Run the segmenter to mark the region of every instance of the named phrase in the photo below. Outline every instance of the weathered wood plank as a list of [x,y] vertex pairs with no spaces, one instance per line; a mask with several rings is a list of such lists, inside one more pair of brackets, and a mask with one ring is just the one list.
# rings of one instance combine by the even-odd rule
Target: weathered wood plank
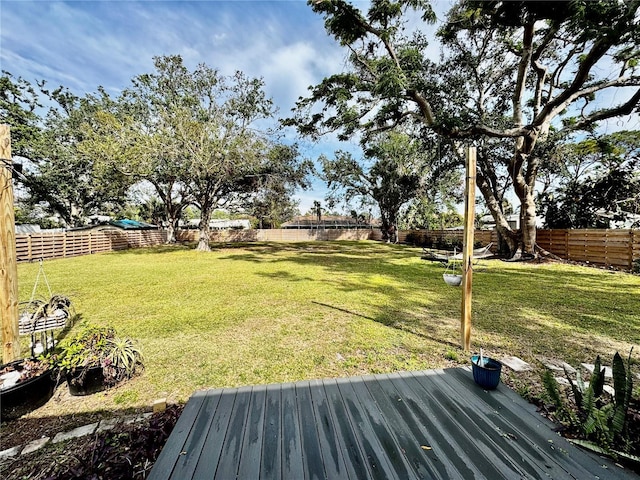
[[298,415],[298,419],[301,433],[303,457],[304,478],[310,480],[318,480],[328,478],[325,472],[324,461],[320,444],[318,430],[314,417],[310,388],[310,383],[306,381],[295,383],[295,390],[297,399]]
[[245,433],[247,431],[249,407],[252,394],[252,387],[241,387],[237,392],[231,412],[229,424],[225,433],[223,447],[221,451],[220,458],[215,474],[215,478],[224,479],[231,479],[236,478],[240,461]]
[[216,409],[219,404],[220,396],[213,392],[207,392],[205,399],[195,419],[190,432],[184,443],[182,449],[176,459],[174,474],[171,478],[177,479],[184,478],[184,476],[192,476],[199,460],[209,431],[214,420]]
[[[447,451],[446,456],[462,474],[461,478],[488,478],[495,479],[508,478],[503,473],[504,466],[495,464],[496,457],[492,452],[488,451],[484,445],[478,442],[476,437],[480,432],[466,430],[468,426],[460,422],[463,413],[450,397],[444,395],[430,384],[426,385],[411,374],[401,374],[402,378],[410,389],[414,391],[425,409],[431,413],[430,417],[439,424],[437,428],[446,433],[446,438],[441,438]],[[435,372],[433,378],[429,376],[429,381],[436,377]],[[434,448],[441,448],[437,443]],[[416,396],[412,399],[416,402]]]
[[266,394],[267,388],[263,387],[254,387],[249,409],[245,436],[243,442],[239,467],[238,468],[238,478],[250,478],[255,479],[259,478],[263,447],[265,411]]
[[281,396],[282,435],[281,439],[282,445],[282,478],[295,478],[300,479],[304,478],[304,469],[302,461],[302,443],[300,425],[298,417],[298,403],[296,397],[296,389],[295,384],[290,383],[282,385]]
[[337,434],[334,420],[329,405],[329,401],[322,382],[318,380],[312,380],[309,385],[312,400],[314,419],[317,429],[318,438],[321,450],[323,453],[324,465],[327,478],[339,480],[349,478],[346,468],[342,446]]
[[346,406],[357,438],[366,457],[373,479],[384,479],[411,478],[408,468],[398,451],[398,447],[390,437],[382,434],[385,428],[382,424],[381,414],[368,394],[360,400],[359,395],[367,391],[360,388],[356,391],[354,387],[362,384],[363,378],[358,376],[354,379],[338,379],[337,384]]
[[[460,412],[455,418],[462,428],[469,431],[477,432],[473,439],[476,446],[485,449],[484,453],[494,466],[499,469],[503,478],[535,478],[541,475],[549,474],[553,477],[557,477],[564,473],[553,469],[553,465],[546,471],[541,471],[539,465],[544,463],[548,460],[535,450],[531,451],[526,448],[521,448],[515,439],[524,437],[521,431],[511,423],[503,419],[502,409],[498,410],[491,409],[476,401],[476,395],[469,395],[465,399],[462,394],[470,389],[489,395],[495,395],[497,391],[486,392],[474,383],[470,371],[466,377],[467,384],[461,383],[451,384],[446,381],[447,375],[445,370],[441,374],[430,378],[428,385],[440,391],[442,395],[450,400]],[[482,452],[474,452],[473,456],[482,455]],[[420,374],[413,375],[420,381]]]
[[371,478],[372,476],[367,464],[363,450],[362,450],[354,433],[354,429],[346,409],[335,379],[328,379],[323,381],[324,388],[329,402],[329,408],[335,423],[336,435],[344,452],[348,477],[354,479],[364,479]]
[[398,374],[389,377],[392,383],[401,395],[412,414],[427,432],[425,446],[431,448],[431,454],[443,465],[438,468],[440,472],[445,471],[443,478],[454,479],[477,478],[479,473],[465,453],[458,441],[459,437],[450,433],[446,428],[446,415],[442,415],[439,409],[433,408],[434,402],[414,382],[412,376],[404,374]]
[[211,418],[206,430],[197,430],[197,441],[202,445],[200,454],[197,459],[197,465],[191,463],[180,469],[179,474],[175,476],[175,480],[182,480],[190,478],[215,478],[215,474],[225,440],[225,436],[230,420],[237,392],[235,389],[225,389],[214,394],[219,397],[218,409],[218,414]]
[[260,479],[275,479],[282,478],[282,446],[283,440],[281,407],[282,403],[281,398],[281,390],[280,385],[269,385],[266,389],[263,451],[260,466]]
[[551,430],[551,423],[537,413],[534,408],[503,385],[488,393],[473,382],[471,371],[467,368],[299,382],[295,384],[274,385],[197,392],[189,402],[150,475],[151,480],[188,479],[376,479],[420,478],[441,480],[450,479],[597,479],[628,480],[635,477],[605,460],[578,450]]
[[439,470],[435,464],[440,463],[435,460],[433,452],[427,439],[427,433],[424,429],[424,426],[417,422],[413,414],[407,406],[403,397],[394,386],[389,376],[376,377],[377,381],[365,384],[378,404],[386,420],[393,430],[402,450],[419,478],[440,479],[445,479],[449,478],[444,470]]
[[180,455],[187,438],[194,426],[196,419],[207,396],[207,391],[198,391],[189,400],[178,420],[171,434],[171,442],[167,442],[162,451],[162,455],[157,460],[150,474],[150,478],[169,478]]
[[[553,430],[554,424],[539,414],[534,406],[525,402],[514,392],[505,386],[501,386],[490,394],[480,394],[481,388],[471,382],[478,393],[469,397],[469,402],[472,408],[482,408],[479,404],[484,403],[491,412],[499,412],[517,438],[513,443],[520,446],[523,442],[527,444],[522,449],[524,454],[534,457],[535,464],[540,470],[541,474],[549,474],[552,478],[611,479],[627,478],[623,470],[616,470],[609,468],[601,461],[568,443],[565,439],[558,435]],[[446,382],[456,381],[464,386],[468,384],[472,373],[464,369],[447,369],[441,379]],[[492,423],[496,423],[493,417]]]

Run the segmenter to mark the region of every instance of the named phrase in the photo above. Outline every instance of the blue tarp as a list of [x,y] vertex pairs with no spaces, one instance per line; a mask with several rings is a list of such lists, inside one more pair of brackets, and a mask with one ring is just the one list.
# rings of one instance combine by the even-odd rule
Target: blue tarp
[[141,229],[157,229],[157,226],[143,222],[127,219],[123,219],[121,220],[109,221],[109,225],[110,225],[127,230],[136,229],[136,230]]

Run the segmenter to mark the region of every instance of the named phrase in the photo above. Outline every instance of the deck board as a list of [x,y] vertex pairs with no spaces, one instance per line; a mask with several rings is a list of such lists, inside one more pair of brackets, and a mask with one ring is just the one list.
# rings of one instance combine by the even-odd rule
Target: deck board
[[298,382],[196,392],[186,406],[149,476],[150,480],[187,479],[298,479],[302,480],[421,479],[638,479],[635,474],[625,471],[606,460],[578,449],[553,432],[551,423],[536,412],[534,407],[502,384],[496,391],[485,391],[474,383],[469,369],[462,368]]
[[[248,415],[245,435],[242,446],[242,453],[238,468],[238,478],[259,478],[262,459],[262,454],[265,430],[265,407],[267,390],[264,388],[258,388],[250,400],[249,415]],[[278,435],[273,439],[277,441]]]

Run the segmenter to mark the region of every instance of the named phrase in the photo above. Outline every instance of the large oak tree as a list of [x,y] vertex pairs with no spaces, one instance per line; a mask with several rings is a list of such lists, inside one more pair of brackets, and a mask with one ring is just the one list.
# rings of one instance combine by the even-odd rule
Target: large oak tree
[[[345,71],[328,77],[312,88],[308,97],[300,100],[294,118],[286,122],[297,126],[300,133],[311,136],[338,130],[342,139],[360,131],[366,143],[370,134],[411,122],[454,140],[479,145],[477,183],[503,237],[513,253],[518,246],[531,253],[535,251],[536,215],[535,193],[536,179],[541,165],[540,146],[553,134],[594,128],[598,122],[634,113],[640,100],[640,79],[637,60],[640,29],[638,0],[606,1],[583,0],[526,2],[480,1],[463,0],[452,7],[440,32],[442,55],[440,59],[433,58],[420,22],[432,22],[435,18],[432,8],[426,0],[373,0],[365,13],[346,0],[310,0],[311,9],[324,17],[326,30],[349,52],[349,65]],[[502,170],[507,172],[514,192],[520,203],[521,231],[512,231],[501,210],[502,198],[496,198],[495,180]],[[510,155],[493,158],[484,147],[487,142],[499,142],[510,150]]]

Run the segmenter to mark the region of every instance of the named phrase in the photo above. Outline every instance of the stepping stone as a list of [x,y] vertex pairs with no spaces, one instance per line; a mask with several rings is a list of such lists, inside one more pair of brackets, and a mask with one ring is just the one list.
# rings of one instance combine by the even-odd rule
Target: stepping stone
[[555,381],[556,380],[558,384],[563,385],[569,386],[570,384],[569,380],[567,378],[563,377],[555,377]]
[[98,426],[98,422],[83,426],[77,428],[67,432],[63,432],[59,433],[53,438],[52,443],[56,443],[70,439],[77,438],[88,435],[93,434]]
[[565,362],[553,359],[539,358],[545,367],[551,370],[555,371],[564,372],[565,368],[568,373],[572,374],[576,374],[576,369],[569,364]]
[[[613,396],[615,395],[615,391],[614,388],[608,385],[603,385],[603,391]],[[584,384],[585,392],[588,387],[589,387],[590,383],[591,382],[585,381]]]
[[127,424],[131,424],[141,422],[145,420],[150,418],[153,414],[152,412],[147,412],[142,414],[129,416],[124,418],[124,423]]
[[517,372],[520,372],[532,370],[533,368],[531,365],[517,357],[512,356],[508,356],[501,359],[500,362]]
[[44,437],[27,443],[21,453],[21,456],[38,450],[48,443],[51,437]]
[[568,373],[573,374],[577,373],[577,370],[569,364],[565,362],[562,362],[562,367],[564,367]]
[[[594,369],[595,369],[595,365],[593,364],[582,363],[581,366],[585,369],[591,373],[593,373]],[[602,367],[605,369],[605,378],[612,378],[612,371],[611,367],[605,366]]]
[[554,371],[562,372],[563,371],[562,367],[558,364],[553,363],[549,361],[542,361],[543,365],[548,369]]
[[112,419],[101,420],[96,430],[96,433],[101,433],[105,431],[113,429],[117,424],[121,422],[121,418],[110,418]]
[[18,445],[20,446],[13,447],[2,451],[0,451],[0,459],[4,459],[5,458],[18,456],[22,447],[22,445]]

